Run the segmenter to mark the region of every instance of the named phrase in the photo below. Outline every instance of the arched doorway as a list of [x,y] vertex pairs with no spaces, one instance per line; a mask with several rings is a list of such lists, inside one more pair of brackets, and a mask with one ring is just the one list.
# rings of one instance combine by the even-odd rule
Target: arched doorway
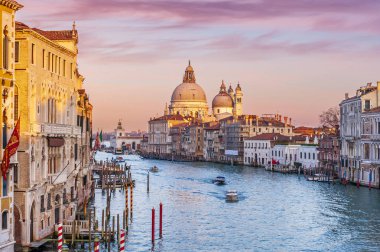
[[136,143],[134,142],[132,142],[132,150],[136,150]]
[[55,224],[58,224],[60,220],[60,208],[61,204],[60,200],[61,198],[59,194],[58,193],[55,197]]
[[33,202],[32,205],[30,213],[30,242],[33,242],[34,240],[34,233],[33,235],[34,231],[33,233],[34,229],[34,216],[35,206],[35,202]]
[[15,205],[14,210],[14,217],[15,229],[15,233],[14,235],[16,243],[21,243],[22,228],[21,225],[20,218],[21,220],[21,215],[18,208]]

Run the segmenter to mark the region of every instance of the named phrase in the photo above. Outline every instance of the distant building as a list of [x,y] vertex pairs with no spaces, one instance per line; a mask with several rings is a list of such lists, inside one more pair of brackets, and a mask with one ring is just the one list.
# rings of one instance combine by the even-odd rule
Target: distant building
[[115,151],[115,153],[120,154],[125,152],[134,151],[140,151],[141,149],[141,143],[143,139],[143,132],[126,132],[126,131],[122,126],[122,125],[121,121],[119,121],[117,127],[114,132],[115,132],[114,136],[111,139],[111,147],[113,147]]

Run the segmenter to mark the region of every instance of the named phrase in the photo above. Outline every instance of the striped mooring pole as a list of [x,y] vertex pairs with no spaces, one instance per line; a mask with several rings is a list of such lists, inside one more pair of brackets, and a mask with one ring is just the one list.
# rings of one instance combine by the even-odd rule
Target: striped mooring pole
[[120,249],[119,250],[120,252],[124,252],[125,250],[125,232],[126,234],[125,230],[121,229],[120,230],[120,234],[119,245]]
[[62,252],[63,239],[62,228],[62,223],[58,223],[58,252]]
[[96,237],[94,241],[94,252],[99,252],[99,239]]

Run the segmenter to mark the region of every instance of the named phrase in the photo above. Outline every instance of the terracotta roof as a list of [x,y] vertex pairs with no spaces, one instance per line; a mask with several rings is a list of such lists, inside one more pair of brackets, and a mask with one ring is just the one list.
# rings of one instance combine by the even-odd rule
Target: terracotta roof
[[0,0],[0,4],[7,7],[12,9],[14,10],[18,10],[23,7],[23,5],[18,3],[17,1],[13,0]]
[[32,28],[21,22],[16,21],[15,23],[16,25],[16,30],[20,30],[29,29],[34,31],[47,38],[51,40],[76,40],[77,38],[77,31],[75,30],[68,30],[50,31],[46,31],[36,28]]
[[282,135],[278,133],[265,133],[252,137],[247,138],[244,140],[265,140],[272,141],[274,140],[285,141],[289,140],[289,137],[287,136]]

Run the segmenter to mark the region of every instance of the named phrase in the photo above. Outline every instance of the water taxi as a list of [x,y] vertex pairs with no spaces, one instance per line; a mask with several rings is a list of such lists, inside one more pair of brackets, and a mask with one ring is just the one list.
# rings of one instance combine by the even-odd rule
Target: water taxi
[[159,170],[157,166],[154,166],[150,168],[150,172],[158,172]]
[[238,194],[236,190],[228,190],[226,194],[226,201],[229,202],[234,202],[238,201]]
[[221,176],[217,176],[213,181],[214,184],[223,185],[225,184],[225,177]]

